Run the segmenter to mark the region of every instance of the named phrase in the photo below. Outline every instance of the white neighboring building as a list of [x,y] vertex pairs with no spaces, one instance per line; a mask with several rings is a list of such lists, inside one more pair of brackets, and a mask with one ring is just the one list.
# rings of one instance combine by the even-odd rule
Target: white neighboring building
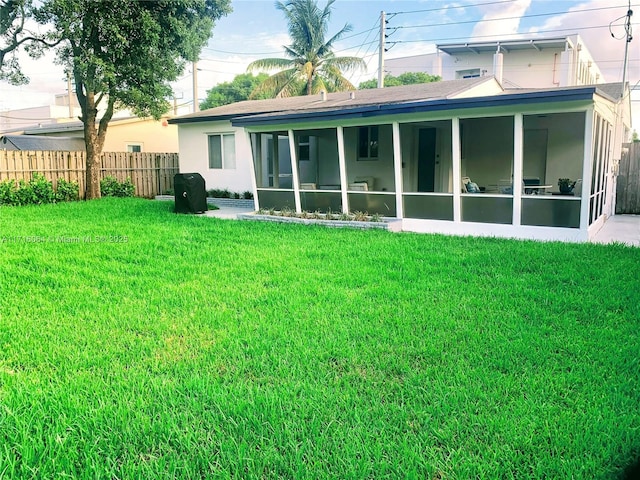
[[580,36],[576,34],[562,37],[444,44],[437,45],[437,53],[390,59],[385,60],[385,70],[395,76],[405,72],[423,72],[440,76],[444,80],[451,80],[487,76],[493,76],[506,88],[547,88],[577,86],[604,83],[604,78]]
[[69,96],[65,94],[61,94],[55,96],[55,104],[0,112],[0,133],[14,131],[33,126],[74,121],[82,114],[75,95],[72,98],[71,110],[69,107]]
[[[0,133],[19,132],[31,128],[54,124],[62,124],[70,122],[77,122],[81,114],[81,109],[74,93],[70,98],[68,94],[56,94],[54,104],[49,105],[4,111],[0,111]],[[118,110],[114,115],[114,119],[121,118],[127,118],[133,115],[128,109]],[[100,117],[105,110],[101,108],[99,112]],[[69,105],[71,101],[71,109]]]

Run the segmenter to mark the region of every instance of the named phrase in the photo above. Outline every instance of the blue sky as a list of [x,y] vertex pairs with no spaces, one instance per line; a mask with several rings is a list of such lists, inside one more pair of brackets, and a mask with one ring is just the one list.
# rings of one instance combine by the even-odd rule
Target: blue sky
[[[389,50],[386,55],[391,58],[434,52],[436,43],[527,37],[534,35],[545,37],[579,33],[608,81],[621,81],[625,42],[612,37],[609,28],[611,21],[613,34],[620,38],[625,34],[619,18],[625,16],[629,0],[590,0],[584,1],[564,0],[429,0],[419,1],[337,0],[332,11],[330,34],[337,32],[346,22],[352,24],[352,31],[335,46],[338,55],[358,55],[370,63],[367,71],[350,77],[355,84],[377,75],[379,26],[380,11],[385,11],[389,19]],[[220,82],[231,80],[235,74],[244,72],[248,63],[259,58],[282,56],[282,46],[288,43],[287,26],[282,13],[276,9],[272,0],[232,0],[233,12],[218,21],[208,45],[203,51],[198,66],[198,97],[204,98],[208,89]],[[61,69],[48,57],[38,61],[24,60],[24,69],[31,78],[31,85],[14,88],[0,82],[0,111],[51,103],[55,93],[65,93],[66,85]],[[640,80],[640,27],[636,26],[638,38],[630,44],[628,80],[633,85]],[[193,99],[190,66],[180,81],[174,84],[179,103],[189,104]],[[631,2],[636,11],[635,24],[640,16],[640,3]]]

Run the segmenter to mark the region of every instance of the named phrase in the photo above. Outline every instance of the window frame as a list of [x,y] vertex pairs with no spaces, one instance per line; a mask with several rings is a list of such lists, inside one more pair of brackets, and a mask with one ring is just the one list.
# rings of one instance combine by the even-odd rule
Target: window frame
[[[131,142],[125,144],[126,149],[127,153],[142,153],[143,151],[143,144],[140,142]],[[137,147],[140,150],[133,150]]]
[[[237,164],[235,132],[207,132],[208,170],[235,170]],[[219,137],[219,146],[220,166],[213,166],[212,147],[212,137]],[[232,139],[233,148],[231,153],[227,152],[225,145],[225,137]],[[228,157],[232,155],[232,158]]]
[[[380,130],[379,125],[370,125],[368,126],[362,126],[358,127],[357,159],[359,161],[377,161],[380,157]],[[364,143],[363,140],[362,135],[365,130],[367,132],[366,140]],[[362,155],[363,151],[362,147],[366,144],[366,155]],[[375,155],[373,155],[371,151],[375,149]],[[375,128],[375,139],[373,134]]]

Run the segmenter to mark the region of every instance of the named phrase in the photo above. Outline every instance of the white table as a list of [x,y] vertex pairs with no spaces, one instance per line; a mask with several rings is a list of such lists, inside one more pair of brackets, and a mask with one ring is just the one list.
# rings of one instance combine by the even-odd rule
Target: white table
[[540,193],[539,191],[542,190],[549,189],[553,188],[553,185],[525,185],[524,187],[523,185],[524,193],[527,194],[536,195]]

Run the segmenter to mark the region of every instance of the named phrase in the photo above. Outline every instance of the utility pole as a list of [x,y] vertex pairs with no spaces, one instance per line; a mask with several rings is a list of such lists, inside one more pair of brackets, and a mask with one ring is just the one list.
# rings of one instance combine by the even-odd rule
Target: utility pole
[[378,81],[377,88],[384,88],[384,64],[385,42],[385,31],[386,29],[385,12],[381,10],[380,19],[380,35],[379,56]]
[[68,106],[69,118],[73,118],[74,116],[74,112],[72,100],[72,87],[71,76],[70,72],[67,72],[67,78],[68,100]]
[[631,27],[631,16],[633,15],[633,11],[629,8],[626,16],[627,18],[625,25],[625,34],[626,32],[625,41],[625,49],[623,65],[623,72],[622,87],[621,98],[624,97],[625,91],[625,86],[627,70],[628,58],[628,54],[629,44],[632,40]]
[[193,112],[199,112],[198,94],[197,71],[197,61],[194,61],[192,65],[193,91]]

